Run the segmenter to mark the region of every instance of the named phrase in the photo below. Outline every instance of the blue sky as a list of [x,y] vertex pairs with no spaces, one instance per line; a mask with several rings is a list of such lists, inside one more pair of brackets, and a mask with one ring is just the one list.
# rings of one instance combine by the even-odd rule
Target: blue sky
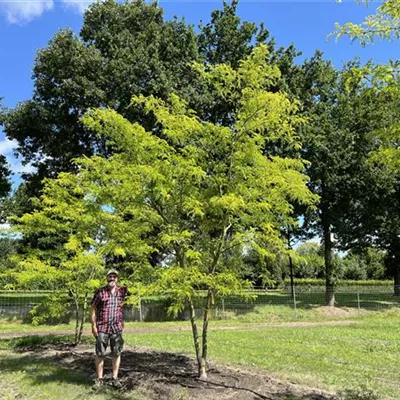
[[[303,58],[310,58],[317,49],[323,50],[326,58],[332,60],[337,67],[358,55],[364,62],[372,58],[377,62],[385,62],[397,58],[398,43],[378,42],[365,48],[344,38],[337,42],[332,38],[327,42],[327,36],[334,28],[335,22],[361,22],[365,16],[373,12],[378,3],[372,3],[369,7],[357,5],[354,1],[347,0],[339,3],[333,0],[285,1],[249,1],[243,0],[239,3],[238,12],[242,19],[259,23],[263,22],[279,46],[286,46],[292,43],[303,53]],[[0,65],[0,97],[3,97],[3,104],[12,108],[19,102],[30,98],[33,89],[32,72],[36,52],[45,46],[60,28],[70,27],[78,33],[82,23],[82,13],[90,2],[84,1],[56,0],[0,0],[0,47],[2,58]],[[184,18],[189,23],[196,25],[201,21],[205,22],[209,20],[211,11],[217,8],[222,8],[222,1],[160,1],[159,4],[165,9],[165,17],[169,19],[176,15]],[[13,156],[14,143],[5,138],[0,126],[0,153],[5,154],[15,174],[14,180],[18,183],[18,174],[30,167],[21,165],[20,161]]]

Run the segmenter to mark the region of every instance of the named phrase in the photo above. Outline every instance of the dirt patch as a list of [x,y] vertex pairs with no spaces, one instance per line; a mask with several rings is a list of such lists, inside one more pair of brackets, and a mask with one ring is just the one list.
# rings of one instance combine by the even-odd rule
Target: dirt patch
[[357,317],[358,315],[358,310],[353,308],[341,307],[336,307],[322,306],[317,308],[316,307],[317,312],[323,316],[325,317],[332,318],[348,318]]
[[[149,399],[160,400],[257,400],[261,399],[292,400],[333,400],[337,398],[332,394],[282,381],[260,373],[217,365],[209,364],[209,377],[207,381],[197,379],[196,364],[193,359],[184,355],[154,351],[150,349],[141,347],[127,348],[123,354],[120,372],[120,376],[123,387],[122,391],[128,393],[133,390],[138,390],[146,394]],[[88,377],[88,383],[95,377],[93,350],[87,346],[72,347],[66,344],[57,344],[20,349],[25,353],[29,353],[57,364],[67,369],[76,370]],[[105,364],[106,380],[111,378],[111,360],[106,357]]]

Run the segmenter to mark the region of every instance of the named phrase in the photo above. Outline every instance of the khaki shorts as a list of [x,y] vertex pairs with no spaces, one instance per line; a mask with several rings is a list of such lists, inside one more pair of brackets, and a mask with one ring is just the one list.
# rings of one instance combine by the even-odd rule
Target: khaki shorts
[[109,343],[111,348],[111,356],[116,357],[120,355],[123,349],[124,342],[121,333],[111,334],[106,333],[102,332],[99,332],[96,341],[95,350],[97,357],[104,357]]

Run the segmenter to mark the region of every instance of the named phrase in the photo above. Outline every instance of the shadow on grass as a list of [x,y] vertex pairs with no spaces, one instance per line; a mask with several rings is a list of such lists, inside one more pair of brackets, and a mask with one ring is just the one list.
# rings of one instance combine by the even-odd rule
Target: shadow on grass
[[[253,374],[247,371],[240,371],[220,366],[214,366],[210,369],[209,380],[198,380],[196,364],[193,359],[183,355],[139,349],[135,350],[128,349],[123,353],[120,371],[120,377],[124,388],[120,391],[105,389],[102,393],[104,399],[127,400],[134,391],[145,393],[143,399],[169,400],[178,398],[184,400],[188,398],[206,400],[223,399],[248,400],[264,399],[271,400],[330,400],[334,397],[283,382],[279,382],[265,375]],[[0,370],[7,372],[26,371],[32,385],[39,385],[63,382],[82,386],[89,391],[95,372],[93,352],[86,347],[76,347],[54,336],[37,339],[33,337],[20,342],[18,347],[14,342],[14,353],[10,352],[9,356],[0,360]],[[105,363],[105,376],[107,382],[111,377],[111,360],[106,356]]]

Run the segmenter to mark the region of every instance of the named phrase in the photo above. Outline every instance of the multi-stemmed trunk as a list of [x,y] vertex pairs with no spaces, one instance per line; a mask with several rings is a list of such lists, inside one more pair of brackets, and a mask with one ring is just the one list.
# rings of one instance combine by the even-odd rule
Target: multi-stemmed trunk
[[208,331],[209,319],[212,306],[212,302],[213,294],[211,289],[209,289],[207,294],[205,307],[203,317],[203,322],[201,340],[201,347],[200,344],[200,339],[197,326],[194,306],[192,302],[189,302],[190,318],[192,329],[193,340],[195,349],[198,369],[198,375],[200,379],[207,379],[207,365],[208,343]]
[[189,302],[190,320],[192,329],[192,333],[194,344],[196,354],[196,358],[198,367],[199,377],[200,375],[200,366],[201,362],[200,349],[198,330],[196,322],[196,318],[194,305],[192,301]]
[[79,344],[81,341],[82,336],[83,332],[83,329],[86,318],[87,306],[88,295],[89,294],[85,293],[82,305],[80,304],[77,293],[74,297],[75,309],[75,317],[76,321],[75,326],[75,339],[74,341],[75,345]]
[[200,379],[207,379],[207,369],[206,371],[207,363],[208,339],[208,328],[209,320],[212,304],[212,292],[210,288],[207,294],[206,305],[203,316],[202,339],[202,351],[200,363],[199,374]]

